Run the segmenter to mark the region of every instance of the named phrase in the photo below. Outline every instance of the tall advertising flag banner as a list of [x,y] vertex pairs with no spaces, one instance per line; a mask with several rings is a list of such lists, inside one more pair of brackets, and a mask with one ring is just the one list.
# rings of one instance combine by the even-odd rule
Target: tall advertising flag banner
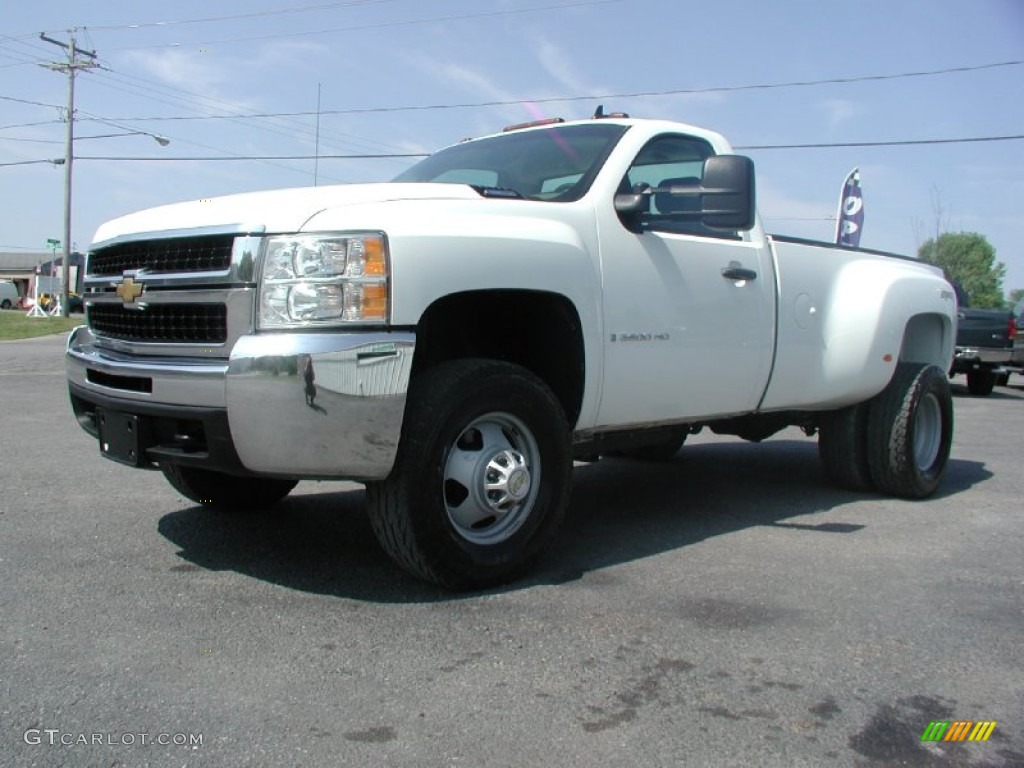
[[854,168],[847,176],[842,189],[837,217],[836,244],[858,248],[863,227],[864,213],[863,200],[858,167]]

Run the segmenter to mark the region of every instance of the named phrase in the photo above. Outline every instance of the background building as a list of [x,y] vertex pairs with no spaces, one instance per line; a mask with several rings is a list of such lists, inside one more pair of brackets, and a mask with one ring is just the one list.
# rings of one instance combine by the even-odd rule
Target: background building
[[[37,278],[39,282],[40,293],[59,293],[63,260],[62,255],[55,258],[49,250],[36,251],[0,251],[0,280],[10,280],[14,282],[22,298],[35,296]],[[70,284],[72,292],[81,293],[84,270],[84,254],[76,252],[71,254],[70,267]]]

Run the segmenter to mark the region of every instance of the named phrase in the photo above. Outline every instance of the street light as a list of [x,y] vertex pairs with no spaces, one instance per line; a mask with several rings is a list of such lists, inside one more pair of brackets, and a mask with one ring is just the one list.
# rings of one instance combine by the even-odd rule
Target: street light
[[50,163],[54,165],[62,165],[66,162],[64,158],[57,158],[53,159],[46,159],[22,161],[4,163],[0,163],[0,167],[4,167],[21,165],[45,163]]
[[142,131],[127,131],[123,133],[91,136],[74,137],[73,87],[74,77],[69,77],[69,102],[67,120],[66,151],[63,163],[65,167],[64,238],[61,297],[61,316],[69,317],[70,269],[70,260],[72,252],[71,229],[72,171],[74,158],[73,141],[126,135],[143,135],[150,136],[161,146],[167,146],[171,141],[165,137]]
[[155,140],[160,146],[166,146],[170,144],[170,139],[159,135],[141,131],[130,131],[125,132],[109,134],[86,136],[79,136],[74,138],[77,141],[88,139],[108,138],[113,137],[137,135],[142,135],[149,136]]

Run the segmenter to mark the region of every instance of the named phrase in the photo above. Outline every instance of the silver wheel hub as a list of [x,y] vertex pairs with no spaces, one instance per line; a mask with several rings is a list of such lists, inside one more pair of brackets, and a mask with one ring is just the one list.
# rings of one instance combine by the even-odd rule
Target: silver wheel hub
[[502,510],[523,500],[529,492],[531,483],[530,474],[524,456],[516,450],[502,450],[487,463],[484,481],[484,494],[488,504],[495,510]]
[[537,496],[540,467],[537,443],[532,433],[521,420],[507,413],[490,413],[473,420],[456,438],[444,462],[442,492],[449,521],[459,536],[475,544],[497,544],[513,535],[530,516]]
[[918,405],[913,422],[913,440],[914,460],[918,470],[927,471],[931,469],[939,455],[942,441],[942,435],[943,415],[937,398],[933,394],[929,393],[923,397]]

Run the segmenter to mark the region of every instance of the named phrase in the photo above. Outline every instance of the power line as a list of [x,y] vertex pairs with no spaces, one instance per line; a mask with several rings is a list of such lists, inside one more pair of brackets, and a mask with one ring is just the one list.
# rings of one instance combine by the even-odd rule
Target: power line
[[[203,41],[190,44],[195,45],[208,45],[232,43],[305,36],[408,26],[481,18],[512,15],[585,6],[601,5],[621,2],[625,0],[580,0],[576,2],[498,11],[491,11],[444,16],[404,21],[382,22],[372,24],[326,29],[320,29],[291,33],[278,32],[274,34]],[[181,47],[180,43],[114,48],[111,51],[126,51]]]
[[[428,157],[430,153],[383,153],[379,154],[343,154],[248,156],[197,156],[175,157],[153,156],[75,156],[79,160],[130,161],[203,161],[280,160],[342,159],[364,159],[417,158]],[[919,146],[943,144],[1010,141],[1024,139],[1024,134],[1018,135],[885,141],[799,144],[752,145],[734,146],[738,150],[816,149],[831,148],[902,146]]]
[[[211,150],[225,152],[229,156],[222,158],[226,160],[233,159],[252,159],[259,160],[262,158],[247,158],[234,152],[198,142],[191,141],[174,137],[175,141]],[[271,166],[292,172],[307,175],[308,171],[269,161],[272,158],[267,158],[264,162]],[[127,129],[127,127],[98,116],[90,116],[89,119],[119,128],[123,129]],[[76,159],[103,159],[90,156],[81,156],[75,155]],[[82,113],[88,115],[89,113],[84,112]],[[164,157],[165,160],[170,158]]]
[[[163,96],[181,104],[193,101],[202,108],[235,109],[230,103],[214,98],[193,93],[183,89],[171,87],[141,77],[118,73],[103,67],[105,71],[93,82],[112,89],[143,96],[154,101],[175,106],[172,102],[153,95],[152,91],[157,90]],[[311,137],[312,131],[309,125],[293,118],[282,118],[287,124],[271,122],[267,125],[254,125],[260,130],[294,139],[299,132]],[[347,144],[359,148],[358,144],[388,148],[387,144],[334,131],[322,131],[325,137],[343,145]],[[241,119],[237,119],[232,113],[219,116],[245,126]],[[128,81],[139,81],[140,85]],[[114,83],[104,81],[113,79]]]
[[1024,134],[1014,135],[942,139],[908,140],[861,142],[818,143],[779,145],[757,145],[737,146],[733,149],[748,150],[804,149],[859,147],[912,146],[960,143],[1011,141],[1024,139]]
[[0,95],[0,100],[4,100],[26,104],[40,106],[57,109],[62,109],[61,105],[56,105],[29,100],[13,97]]
[[17,52],[13,53],[5,50],[0,50],[0,55],[8,59],[12,59],[13,63],[0,65],[0,68],[7,68],[32,64],[38,64],[43,62],[43,59],[30,59]]
[[0,126],[0,130],[4,130],[16,128],[31,127],[42,125],[48,125],[62,123],[62,120],[51,119],[51,120],[33,122]]
[[[830,78],[806,81],[797,81],[697,88],[532,98],[426,105],[410,105],[323,110],[320,115],[334,115],[443,110],[509,106],[531,103],[535,104],[665,96],[688,95],[778,89],[892,80],[962,73],[1023,65],[1024,59],[976,65],[952,67],[934,70],[888,74]],[[117,118],[126,121],[167,121],[210,120],[240,118],[296,117],[314,115],[313,111],[253,113],[227,116],[220,115]]]
[[365,159],[428,158],[430,153],[380,153],[378,154],[335,154],[303,155],[217,156],[182,156],[169,157],[147,156],[88,156],[76,155],[75,160],[134,161],[214,161],[263,160]]
[[35,143],[39,143],[60,144],[64,142],[57,140],[49,140],[32,138],[20,137],[0,136],[0,141],[17,141]]
[[337,8],[380,4],[396,0],[349,0],[345,2],[338,2],[309,6],[213,17],[197,18],[181,20],[94,26],[90,24],[89,29],[96,31],[117,31],[129,29],[139,29],[153,27],[167,27],[245,19],[278,15],[295,14]]

